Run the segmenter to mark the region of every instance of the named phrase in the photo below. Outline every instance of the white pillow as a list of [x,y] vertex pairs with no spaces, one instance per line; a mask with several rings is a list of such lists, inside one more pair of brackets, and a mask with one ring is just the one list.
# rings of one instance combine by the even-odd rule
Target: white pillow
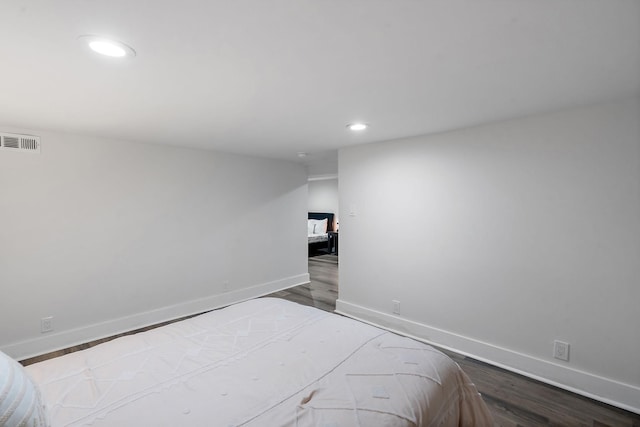
[[326,218],[322,220],[309,220],[309,222],[313,222],[314,226],[313,232],[310,234],[323,234],[327,232],[327,218]]
[[326,218],[317,223],[316,226],[316,233],[319,234],[323,234],[327,232],[327,227],[328,219]]
[[14,427],[18,426],[33,427],[46,427],[50,426],[45,406],[43,404],[40,391],[24,369],[19,363],[0,351],[0,425],[4,427]]
[[315,230],[315,220],[309,219],[308,222],[308,235],[313,235]]

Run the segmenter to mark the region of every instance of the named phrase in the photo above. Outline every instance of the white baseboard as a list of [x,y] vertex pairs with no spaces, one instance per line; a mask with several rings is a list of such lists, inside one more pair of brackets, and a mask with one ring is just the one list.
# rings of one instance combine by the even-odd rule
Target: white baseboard
[[64,331],[53,333],[3,346],[1,350],[15,359],[20,360],[81,344],[182,317],[200,313],[286,289],[303,284],[310,283],[309,274],[306,273],[241,289],[184,302],[136,314]]
[[337,299],[336,312],[344,315],[420,341],[440,347],[534,379],[620,408],[640,414],[640,387],[592,374],[548,361],[459,335],[443,330]]

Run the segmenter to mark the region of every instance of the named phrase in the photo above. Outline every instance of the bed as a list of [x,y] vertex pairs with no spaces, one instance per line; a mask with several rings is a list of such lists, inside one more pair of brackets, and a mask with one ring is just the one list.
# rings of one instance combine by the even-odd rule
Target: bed
[[475,387],[451,359],[430,346],[342,316],[276,298],[259,298],[141,333],[119,338],[91,348],[24,367],[41,395],[41,407],[53,427],[72,426],[289,426],[293,427],[314,426],[492,426],[490,415]]
[[326,250],[327,252],[331,252],[329,237],[329,232],[333,231],[334,227],[334,213],[314,212],[308,212],[308,248],[310,254],[317,252],[319,250]]

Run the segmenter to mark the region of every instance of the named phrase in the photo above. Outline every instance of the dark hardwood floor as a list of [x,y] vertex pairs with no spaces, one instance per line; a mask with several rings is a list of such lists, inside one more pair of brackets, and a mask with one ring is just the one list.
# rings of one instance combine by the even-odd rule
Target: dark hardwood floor
[[[496,426],[505,427],[553,426],[626,427],[640,427],[640,416],[563,390],[458,354],[443,350],[458,363],[473,381],[493,414]],[[323,255],[309,258],[310,283],[268,295],[270,297],[277,297],[329,311],[334,311],[338,292],[338,258],[334,255]],[[112,337],[21,361],[25,365],[87,348],[117,337]],[[118,335],[126,335],[157,327],[163,324]]]
[[322,255],[309,258],[309,272],[311,279],[310,283],[274,293],[266,296],[273,297],[277,297],[285,299],[324,310],[333,312],[336,307],[336,301],[338,297],[338,265],[337,256],[333,255]]
[[[493,366],[452,352],[441,349],[458,363],[476,385],[492,413],[497,427],[518,427],[541,426],[640,427],[640,416],[563,390]],[[336,255],[322,255],[309,258],[310,283],[269,295],[286,299],[333,312],[338,294],[338,261]]]

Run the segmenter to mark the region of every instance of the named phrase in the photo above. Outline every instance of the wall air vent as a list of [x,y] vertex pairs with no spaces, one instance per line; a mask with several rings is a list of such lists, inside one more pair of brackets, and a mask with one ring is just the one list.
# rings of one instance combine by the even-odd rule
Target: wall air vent
[[40,153],[40,137],[31,135],[26,135],[6,133],[0,133],[0,150],[7,151],[16,151],[25,152]]

